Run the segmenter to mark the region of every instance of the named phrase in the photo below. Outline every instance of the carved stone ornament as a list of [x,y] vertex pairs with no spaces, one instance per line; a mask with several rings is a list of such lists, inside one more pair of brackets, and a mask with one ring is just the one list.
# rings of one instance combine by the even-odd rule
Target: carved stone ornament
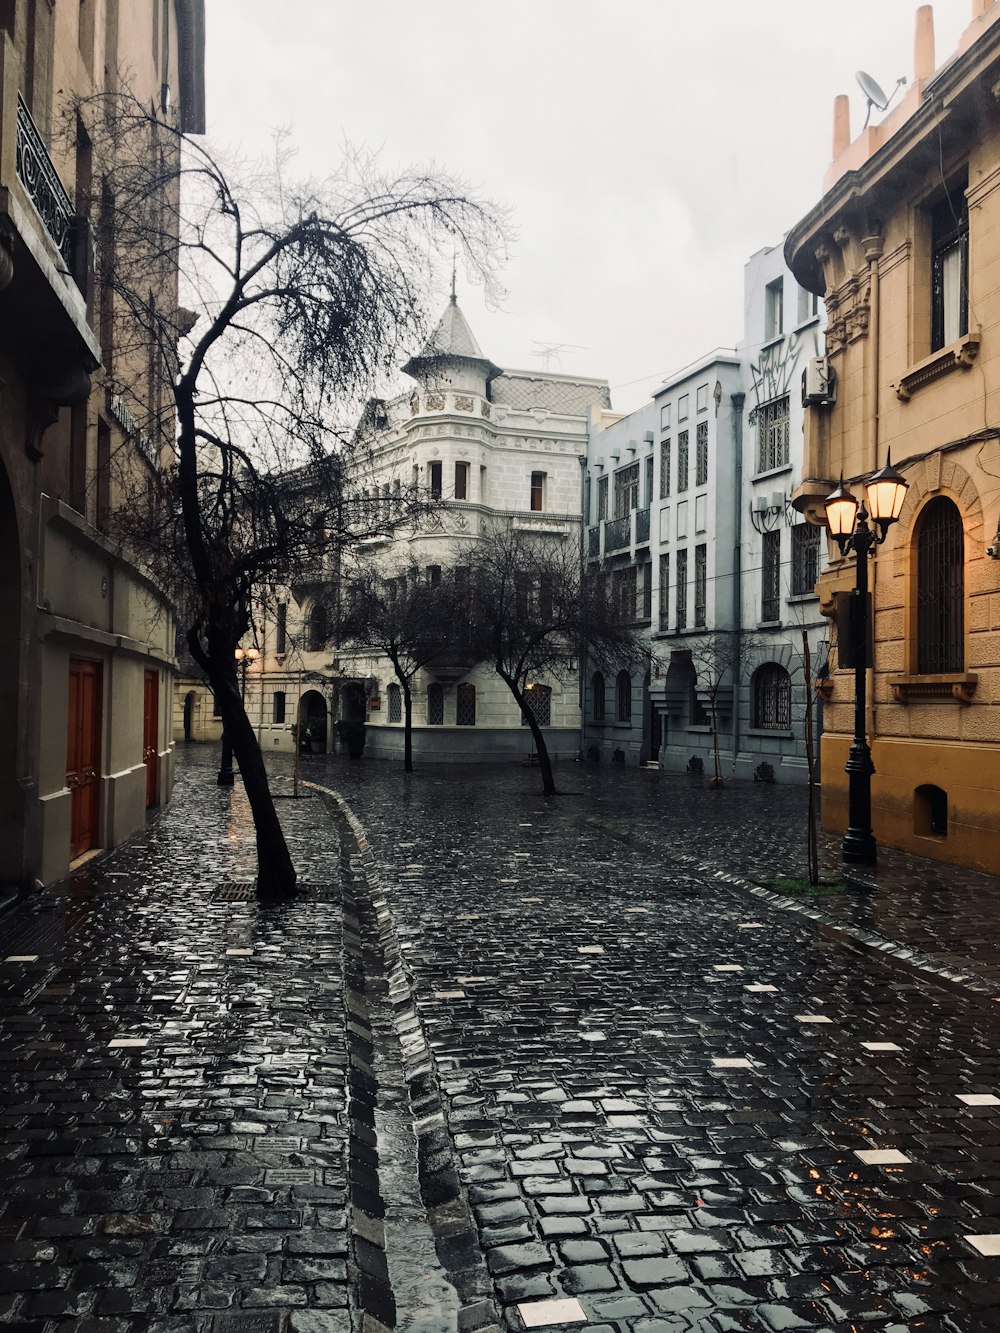
[[444,411],[445,407],[445,399],[443,394],[427,394],[425,401],[425,410],[432,412],[437,412]]
[[411,415],[416,415],[419,411],[419,396],[415,391],[409,401]]
[[461,513],[456,516],[454,521],[456,529],[464,533],[468,531],[470,525],[468,518],[464,513]]
[[490,405],[486,400],[482,400],[480,404],[481,415],[488,420],[491,415],[491,409]]
[[471,397],[463,396],[455,396],[455,408],[457,411],[470,412],[474,410],[474,401]]
[[439,531],[443,529],[443,522],[440,514],[433,512],[427,516],[427,527],[432,530]]

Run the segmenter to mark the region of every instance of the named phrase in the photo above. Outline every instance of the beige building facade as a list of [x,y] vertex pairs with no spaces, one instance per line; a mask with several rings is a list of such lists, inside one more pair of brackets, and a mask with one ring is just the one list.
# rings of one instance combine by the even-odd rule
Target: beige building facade
[[[79,116],[72,131],[74,102],[114,87],[120,70],[128,70],[132,90],[187,130],[203,129],[204,14],[201,0],[11,0],[0,13],[0,452],[0,892],[57,879],[82,858],[122,840],[142,825],[148,808],[168,799],[172,777],[171,709],[174,648],[173,611],[154,581],[108,537],[108,515],[117,499],[109,460],[116,455],[154,483],[169,431],[158,441],[137,426],[137,415],[105,379],[114,296],[97,234],[107,223],[95,206],[104,167]],[[147,367],[134,365],[136,402],[142,397]],[[167,298],[176,302],[176,272],[166,282]]]
[[[804,479],[794,492],[793,504],[814,522],[823,522],[824,500],[842,475],[860,499],[863,480],[891,459],[910,485],[900,517],[869,564],[874,626],[866,724],[873,757],[872,820],[876,840],[944,860],[1000,872],[1000,4],[972,0],[969,24],[955,54],[937,66],[931,6],[917,11],[914,76],[901,103],[851,142],[846,97],[835,105],[834,152],[820,203],[788,233],[785,256],[799,283],[826,300],[826,354],[835,378],[835,399],[806,409]],[[829,829],[847,826],[847,756],[854,728],[854,677],[844,664],[843,598],[855,585],[855,556],[841,558],[831,542],[829,567],[820,578],[821,607],[832,623],[831,673],[821,686],[826,701],[823,746],[823,820]]]

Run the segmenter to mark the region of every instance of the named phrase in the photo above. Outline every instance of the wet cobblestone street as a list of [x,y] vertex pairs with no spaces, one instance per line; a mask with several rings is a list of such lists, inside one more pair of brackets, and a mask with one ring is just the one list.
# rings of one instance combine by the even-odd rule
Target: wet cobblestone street
[[[310,757],[304,775],[340,798],[278,801],[305,894],[285,906],[261,907],[243,889],[254,873],[252,829],[241,790],[219,792],[209,749],[180,750],[176,800],[136,840],[0,922],[0,1326],[32,1333],[363,1333],[542,1328],[607,1333],[846,1330],[982,1333],[1000,1328],[1000,1017],[990,985],[1000,964],[997,880],[886,853],[874,888],[790,903],[750,884],[802,873],[803,793],[751,786],[714,792],[662,774],[566,766],[556,773],[567,794],[543,799],[536,769],[429,769],[407,776],[393,765]],[[275,758],[276,789],[288,796],[289,764]],[[824,838],[825,864],[836,869],[837,841]]]

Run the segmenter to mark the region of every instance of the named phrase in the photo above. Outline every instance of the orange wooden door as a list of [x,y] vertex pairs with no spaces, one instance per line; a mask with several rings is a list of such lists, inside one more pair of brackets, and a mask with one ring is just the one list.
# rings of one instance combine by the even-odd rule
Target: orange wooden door
[[100,663],[83,659],[70,658],[69,685],[66,785],[71,789],[71,859],[98,845],[99,831],[99,794],[100,738],[102,707],[102,669]]
[[154,670],[146,670],[144,674],[143,760],[146,766],[146,809],[157,805],[157,751],[158,729],[158,673]]

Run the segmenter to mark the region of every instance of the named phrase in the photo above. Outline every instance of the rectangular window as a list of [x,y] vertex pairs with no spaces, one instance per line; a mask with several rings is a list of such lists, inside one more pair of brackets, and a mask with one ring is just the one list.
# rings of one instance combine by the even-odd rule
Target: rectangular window
[[697,423],[696,432],[696,486],[706,485],[708,480],[708,421]]
[[676,619],[676,627],[679,631],[687,628],[687,549],[677,552]]
[[707,410],[708,396],[708,386],[705,384],[697,388],[696,395],[696,409],[699,413]]
[[585,525],[590,525],[592,481],[589,473],[585,476],[584,489],[583,512],[583,520]]
[[615,518],[621,518],[627,516],[632,510],[638,508],[639,502],[639,463],[634,463],[616,472],[615,477]]
[[646,508],[650,507],[654,496],[654,459],[652,453],[645,458],[645,484],[644,499]]
[[440,585],[441,581],[442,568],[440,565],[432,564],[426,567],[426,578],[427,586],[432,587],[436,587]]
[[797,292],[797,323],[801,325],[818,315],[818,297],[799,285]]
[[670,558],[669,553],[660,553],[659,558],[659,596],[658,600],[659,620],[659,631],[667,631],[669,627]]
[[614,604],[618,607],[622,619],[629,623],[635,622],[638,617],[637,592],[637,566],[631,565],[612,571],[612,596]]
[[765,341],[769,341],[780,337],[783,333],[783,278],[779,278],[766,286],[765,299]]
[[470,683],[463,683],[458,686],[456,700],[456,725],[461,726],[476,726],[476,690],[474,685]]
[[696,627],[703,627],[706,622],[707,574],[707,547],[704,543],[695,547],[694,578],[694,622]]
[[933,209],[931,216],[932,246],[932,351],[942,348],[968,332],[968,210],[964,182]]
[[652,564],[645,564],[642,568],[642,587],[641,594],[642,600],[641,619],[647,622],[651,621],[652,609]]
[[218,697],[213,695],[213,707],[212,714],[213,718],[217,718],[221,717],[221,706]]
[[772,622],[780,620],[780,530],[763,533],[762,549],[761,619],[765,622]]
[[671,440],[667,438],[660,443],[660,499],[668,498],[671,492],[670,488],[671,448]]
[[685,394],[679,397],[678,402],[678,422],[687,419],[689,412],[689,395]]
[[486,503],[487,497],[487,467],[484,465],[480,465],[480,494],[479,498],[481,503]]
[[444,724],[444,709],[443,686],[438,683],[433,683],[428,686],[427,693],[427,725],[439,726]]
[[789,465],[789,397],[786,395],[756,408],[757,442],[757,472],[762,473]]
[[276,614],[276,653],[283,654],[287,652],[287,603],[279,603]]
[[820,544],[821,530],[818,526],[807,523],[801,523],[791,529],[792,543],[792,595],[813,594],[819,575]]
[[285,722],[286,710],[286,694],[282,691],[275,691],[273,698],[273,722],[276,724],[281,724]]
[[661,406],[660,417],[660,426],[661,430],[669,429],[671,420],[671,406],[668,402]]
[[707,525],[707,496],[703,494],[696,497],[695,504],[695,532],[700,533],[706,531]]
[[676,535],[679,539],[687,536],[687,519],[688,501],[679,501],[676,510],[677,528]]
[[598,500],[598,512],[597,516],[598,522],[606,519],[608,515],[608,476],[603,476],[598,479],[598,486],[597,490]]
[[442,495],[442,464],[439,460],[429,463],[430,494],[432,499],[440,499]]
[[455,500],[468,500],[469,465],[467,462],[456,462],[455,467],[454,496]]
[[530,502],[531,511],[540,513],[543,509],[544,489],[545,472],[532,472],[531,477]]
[[677,475],[677,493],[683,493],[688,489],[689,479],[689,432],[685,430],[679,433],[678,440]]

